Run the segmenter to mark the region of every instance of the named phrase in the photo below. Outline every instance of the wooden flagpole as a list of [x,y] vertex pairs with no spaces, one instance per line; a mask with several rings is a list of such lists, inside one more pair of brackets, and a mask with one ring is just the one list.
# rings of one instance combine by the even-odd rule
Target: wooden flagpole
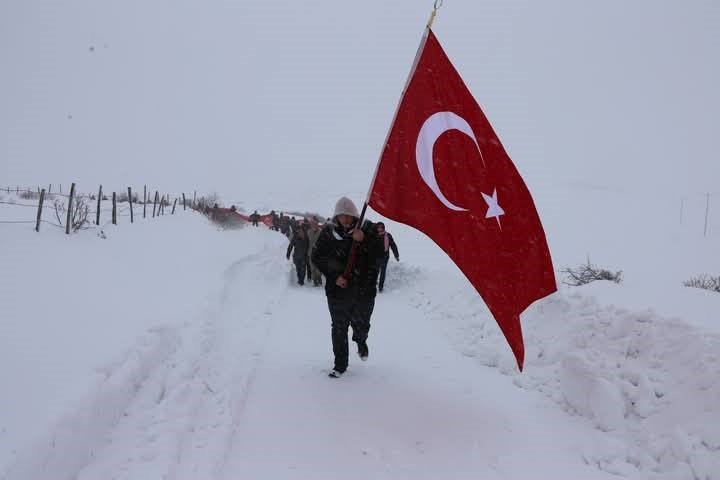
[[[438,10],[443,4],[443,0],[434,0],[432,12],[428,21],[419,45],[411,68],[404,86],[384,142],[383,143],[370,186],[367,193],[356,227],[362,228],[364,218],[379,168],[383,153],[387,145],[393,126],[395,122],[410,81],[413,77],[433,23],[436,17]],[[359,243],[354,240],[346,268],[342,276],[347,279],[351,276],[356,260]]]

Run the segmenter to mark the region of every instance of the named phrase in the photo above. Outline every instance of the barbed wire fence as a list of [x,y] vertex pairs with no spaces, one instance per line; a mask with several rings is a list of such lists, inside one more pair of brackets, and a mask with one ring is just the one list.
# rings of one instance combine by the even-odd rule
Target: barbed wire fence
[[[720,196],[720,191],[709,192],[686,195],[682,196],[679,201],[679,223],[681,227],[693,225],[696,229],[699,224],[702,224],[702,228],[703,236],[705,237],[711,234],[711,227],[713,218],[720,209],[720,205],[717,204],[716,198]],[[694,221],[687,221],[693,216]]]
[[[49,185],[47,189],[39,187],[37,189],[14,187],[0,188],[0,194],[5,193],[9,195],[15,194],[16,199],[12,197],[6,199],[0,196],[0,207],[17,207],[35,210],[35,218],[31,220],[33,214],[19,214],[19,218],[31,217],[27,219],[0,220],[0,224],[13,225],[34,224],[36,233],[41,231],[41,225],[49,225],[65,230],[66,234],[93,228],[99,229],[100,233],[109,224],[118,225],[118,218],[128,218],[130,224],[135,223],[135,219],[139,214],[144,218],[157,218],[165,215],[165,208],[173,208],[168,214],[174,215],[179,203],[184,210],[196,208],[194,204],[189,203],[184,192],[175,196],[171,201],[171,196],[156,189],[152,200],[149,199],[147,186],[143,186],[143,197],[141,201],[137,192],[133,192],[132,187],[127,187],[127,191],[118,192],[114,191],[109,195],[104,193],[101,184],[97,193],[76,193],[76,184],[72,182],[69,193],[63,193],[61,184],[56,192],[52,194],[53,184]],[[111,202],[110,206],[104,206],[102,202]],[[48,220],[54,215],[56,221]],[[194,191],[193,202],[197,195]]]

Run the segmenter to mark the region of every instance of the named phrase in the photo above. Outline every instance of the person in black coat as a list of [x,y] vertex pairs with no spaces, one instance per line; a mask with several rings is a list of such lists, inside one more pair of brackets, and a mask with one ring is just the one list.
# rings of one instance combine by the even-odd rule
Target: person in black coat
[[287,250],[286,257],[288,260],[292,251],[293,253],[293,261],[295,265],[299,285],[304,285],[304,281],[306,273],[309,248],[309,240],[306,231],[301,228],[297,228],[293,235]]
[[[339,378],[347,370],[349,353],[348,340],[348,327],[353,326],[352,340],[356,342],[360,359],[366,361],[369,355],[367,341],[370,328],[370,320],[374,308],[378,270],[378,260],[384,253],[383,243],[377,233],[376,227],[369,221],[364,222],[361,229],[356,227],[359,217],[357,209],[350,199],[343,197],[336,204],[333,220],[323,228],[314,246],[311,257],[313,263],[326,278],[325,288],[331,320],[331,333],[334,356],[334,366],[328,376]],[[344,275],[354,240],[359,243],[355,265],[348,277]]]
[[378,291],[381,292],[383,291],[387,267],[390,256],[391,249],[396,261],[399,261],[399,252],[396,244],[391,234],[385,230],[385,226],[383,222],[377,222],[376,225],[378,234],[382,239],[384,247],[384,255],[379,260],[379,264],[378,268],[379,270]]

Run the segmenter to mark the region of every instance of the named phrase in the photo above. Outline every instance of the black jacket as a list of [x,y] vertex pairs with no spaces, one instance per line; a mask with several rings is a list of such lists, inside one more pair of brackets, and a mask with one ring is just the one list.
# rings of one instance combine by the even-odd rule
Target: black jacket
[[[396,244],[392,236],[388,231],[387,233],[387,231],[383,234],[388,236],[389,244],[389,249],[388,251],[384,251],[384,256],[389,258],[390,252],[391,249],[396,259],[399,259],[399,252]],[[384,249],[384,237],[383,239],[381,235],[381,240],[383,243],[383,251]]]
[[287,250],[286,257],[289,258],[291,253],[294,248],[293,260],[297,262],[299,260],[307,258],[309,251],[309,240],[307,234],[298,232],[295,232],[291,240]]
[[311,255],[312,262],[326,278],[325,289],[328,297],[337,298],[349,298],[358,295],[364,297],[375,297],[378,272],[378,261],[384,254],[384,245],[376,230],[375,225],[366,220],[362,229],[365,235],[364,241],[360,244],[356,261],[351,277],[348,281],[348,287],[343,289],[336,285],[337,278],[344,273],[350,254],[353,242],[351,233],[345,231],[343,227],[334,223],[329,223],[324,227],[319,236]]

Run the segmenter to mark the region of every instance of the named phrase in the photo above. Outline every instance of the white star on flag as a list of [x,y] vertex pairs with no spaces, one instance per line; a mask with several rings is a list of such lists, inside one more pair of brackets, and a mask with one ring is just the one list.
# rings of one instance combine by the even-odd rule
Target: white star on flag
[[482,195],[488,206],[488,208],[485,219],[495,217],[499,227],[501,228],[499,217],[505,214],[504,210],[499,206],[497,196],[497,192],[494,188],[492,196],[490,196],[482,192],[481,191]]

